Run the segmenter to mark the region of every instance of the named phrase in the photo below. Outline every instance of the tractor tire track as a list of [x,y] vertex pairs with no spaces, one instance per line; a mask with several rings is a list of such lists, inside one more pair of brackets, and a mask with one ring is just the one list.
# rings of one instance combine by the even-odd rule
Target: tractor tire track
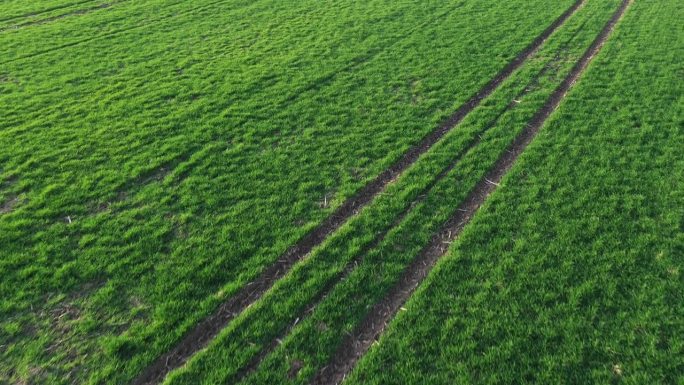
[[[441,170],[439,174],[418,193],[416,198],[409,202],[401,211],[395,219],[383,231],[376,235],[375,239],[361,250],[356,257],[351,260],[337,276],[332,278],[324,287],[321,292],[309,305],[306,310],[296,317],[296,321],[285,330],[285,332],[275,339],[241,370],[237,374],[233,382],[237,383],[245,377],[255,371],[264,358],[274,350],[282,340],[288,336],[299,321],[304,319],[315,310],[318,306],[332,291],[336,284],[346,279],[359,265],[363,263],[367,253],[379,246],[391,230],[400,224],[413,209],[427,198],[427,193],[431,190],[455,168],[469,151],[480,143],[482,134],[494,126],[494,123],[474,135],[478,136],[470,141],[458,154],[455,160]],[[497,121],[504,113],[500,113],[493,121]],[[513,102],[509,106],[514,107]]]
[[[427,193],[431,190],[455,168],[470,151],[479,146],[485,134],[497,125],[505,114],[518,107],[516,102],[532,92],[533,88],[555,63],[562,59],[559,53],[536,73],[534,77],[529,80],[523,90],[511,98],[510,102],[499,112],[481,129],[473,133],[472,138],[468,140],[463,148],[459,150],[453,161],[440,171],[438,175],[418,193],[416,198],[411,201],[399,214],[396,219],[377,236],[370,245],[366,246],[356,257],[352,259],[338,275],[325,285],[321,292],[304,311],[296,315],[296,320],[281,334],[276,338],[242,369],[238,373],[232,381],[238,383],[257,369],[263,360],[289,335],[298,323],[308,317],[331,292],[336,284],[345,280],[364,260],[367,253],[378,246],[392,229],[400,224],[409,213],[427,197]],[[564,51],[566,47],[578,33],[576,32],[559,48],[560,53]],[[586,21],[581,26],[585,26]]]
[[498,160],[491,170],[477,184],[463,203],[459,206],[440,232],[434,236],[429,244],[409,267],[399,281],[382,301],[374,306],[367,317],[353,335],[345,339],[328,366],[319,371],[310,384],[340,384],[352,370],[358,361],[383,332],[386,327],[443,255],[447,252],[449,243],[456,239],[491,193],[498,187],[499,183],[533,139],[551,114],[560,105],[567,93],[584,72],[594,57],[601,49],[633,0],[624,0],[594,41],[561,84],[553,93],[542,108],[537,112],[525,129],[514,141]]
[[556,19],[522,51],[474,95],[453,113],[448,120],[410,149],[395,163],[362,188],[353,196],[348,199],[320,224],[279,257],[276,263],[266,268],[257,279],[247,284],[223,304],[211,315],[196,325],[192,330],[188,332],[176,346],[161,356],[140,374],[131,384],[137,385],[160,383],[168,373],[184,364],[189,358],[202,349],[237,315],[257,300],[291,269],[296,262],[302,259],[316,246],[322,243],[330,234],[338,229],[362,208],[371,201],[405,170],[449,132],[520,67],[530,57],[539,50],[543,43],[583,5],[586,0],[578,0]]

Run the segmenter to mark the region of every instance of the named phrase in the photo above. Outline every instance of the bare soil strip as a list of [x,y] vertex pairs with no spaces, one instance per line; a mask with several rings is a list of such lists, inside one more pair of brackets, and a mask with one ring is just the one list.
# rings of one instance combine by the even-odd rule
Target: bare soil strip
[[632,1],[624,0],[621,5],[570,73],[553,93],[542,108],[535,115],[526,128],[514,141],[485,177],[481,179],[461,205],[415,261],[411,264],[397,284],[380,303],[376,304],[356,332],[344,341],[329,364],[314,377],[311,384],[340,384],[357,362],[380,336],[388,324],[442,256],[447,252],[448,246],[460,233],[486,199],[498,186],[503,177],[536,135],[547,119],[559,105],[569,90],[580,77],[593,58],[600,50]]
[[4,203],[0,204],[0,215],[10,213],[20,202],[19,198],[15,196],[14,196],[8,200]]
[[136,385],[160,383],[168,373],[184,364],[190,357],[203,348],[237,315],[262,296],[279,279],[285,275],[296,262],[302,259],[315,247],[319,245],[332,233],[338,229],[362,208],[370,202],[404,171],[414,163],[426,152],[459,123],[528,59],[537,51],[553,32],[557,29],[584,4],[584,0],[578,0],[538,36],[479,91],[461,106],[445,123],[422,139],[419,143],[407,151],[400,160],[379,175],[346,201],[318,226],[279,257],[276,263],[266,268],[257,279],[247,284],[219,307],[217,311],[199,323],[171,350],[161,356],[147,368],[131,384]]

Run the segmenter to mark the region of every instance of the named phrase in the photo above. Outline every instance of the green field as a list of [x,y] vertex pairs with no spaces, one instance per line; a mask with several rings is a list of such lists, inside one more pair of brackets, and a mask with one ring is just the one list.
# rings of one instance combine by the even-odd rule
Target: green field
[[[684,5],[676,1],[562,0],[337,1],[205,0],[192,1],[0,0],[0,384],[294,384],[325,383],[372,384],[571,383],[684,384],[684,77]],[[405,281],[417,265],[428,266],[412,287]],[[442,245],[432,263],[422,261],[435,242]],[[395,296],[395,307],[381,310]]]
[[502,184],[431,275],[355,372],[350,384],[387,383],[514,383],[521,379],[533,383],[585,383],[676,384],[684,381],[684,300],[682,269],[684,258],[684,129],[684,83],[671,81],[682,75],[682,48],[669,45],[681,38],[682,27],[672,28],[684,7],[676,2],[636,2],[603,51]]

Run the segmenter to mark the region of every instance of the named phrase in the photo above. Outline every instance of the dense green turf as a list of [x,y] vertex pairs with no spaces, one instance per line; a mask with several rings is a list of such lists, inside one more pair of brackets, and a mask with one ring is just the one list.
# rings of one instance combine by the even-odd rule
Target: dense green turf
[[[448,116],[569,6],[573,1],[356,1],[199,0],[195,1],[3,0],[0,13],[0,384],[126,383],[340,204]],[[636,2],[603,51],[507,178],[353,374],[350,383],[681,383],[684,379],[684,278],[680,272],[684,256],[684,100],[682,27],[677,24],[684,7],[674,2]],[[564,77],[618,5],[618,0],[590,0],[536,55],[382,194],[224,329],[213,343],[166,379],[166,384],[304,384],[327,363],[346,333],[357,327],[372,305],[378,302]],[[266,352],[262,362],[245,375],[243,369]]]
[[64,15],[86,9],[106,3],[101,0],[42,0],[36,1],[14,0],[3,0],[0,9],[0,25],[16,27],[28,22],[34,22],[38,20],[44,20],[48,18],[60,15]]
[[[166,2],[118,2],[106,8],[0,32],[0,277],[0,381],[15,383],[125,382],[274,259],[360,186],[394,161],[498,71],[572,2],[567,0],[552,5],[545,1],[359,2],[344,1],[332,6],[316,1],[283,2],[274,0]],[[42,2],[29,12],[48,9],[58,2]],[[18,1],[4,16],[26,11]]]
[[445,258],[400,313],[379,342],[360,363],[348,384],[559,383],[584,384],[681,384],[684,380],[684,278],[681,271],[684,261],[684,84],[681,80],[684,59],[683,30],[679,21],[684,13],[683,3],[636,1],[614,35],[555,114]]
[[[592,1],[577,15],[570,20],[527,65],[479,108],[456,130],[424,157],[375,202],[283,280],[262,300],[231,324],[212,345],[181,370],[171,374],[168,384],[234,383],[242,368],[278,337],[281,341],[276,349],[244,383],[266,384],[273,383],[306,383],[315,371],[325,365],[345,334],[360,322],[371,306],[384,295],[437,229],[455,209],[472,187],[499,156],[505,147],[539,108],[595,37],[616,8],[617,2]],[[462,161],[418,203],[398,226],[391,230],[379,247],[369,252],[346,279],[328,293],[310,316],[306,310],[339,276],[340,271],[355,258],[365,254],[364,246],[391,224],[399,213],[428,186],[440,171],[456,160]],[[482,133],[482,140],[475,149],[461,156],[467,144]],[[290,335],[283,335],[293,323],[298,323]],[[512,110],[506,110],[513,100],[519,101]]]

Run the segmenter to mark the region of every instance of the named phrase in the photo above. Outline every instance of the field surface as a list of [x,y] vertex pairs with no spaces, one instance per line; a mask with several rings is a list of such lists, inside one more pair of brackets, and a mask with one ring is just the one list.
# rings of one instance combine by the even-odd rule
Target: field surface
[[684,107],[684,3],[667,0],[486,0],[410,1],[142,0],[1,0],[0,5],[0,384],[452,384],[569,383],[684,384]]

